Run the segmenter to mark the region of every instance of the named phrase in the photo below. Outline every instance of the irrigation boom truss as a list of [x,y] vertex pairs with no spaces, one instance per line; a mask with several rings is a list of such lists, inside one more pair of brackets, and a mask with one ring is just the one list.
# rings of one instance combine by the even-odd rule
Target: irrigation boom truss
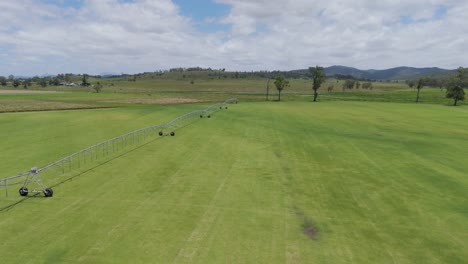
[[[42,193],[47,197],[53,197],[53,190],[42,183],[42,176],[45,176],[49,171],[55,176],[80,167],[101,157],[105,157],[132,145],[139,145],[145,143],[149,139],[157,135],[162,136],[168,135],[175,136],[175,130],[184,127],[197,118],[201,118],[205,117],[210,118],[213,113],[221,109],[227,109],[228,104],[238,103],[236,98],[232,98],[223,102],[211,106],[203,110],[196,110],[176,118],[169,122],[139,129],[110,139],[96,144],[67,156],[44,166],[38,168],[34,167],[28,171],[12,176],[0,179],[0,188],[5,188],[6,192],[6,196],[8,196],[8,187],[17,185],[21,185],[18,193],[22,196],[26,196],[30,193]],[[34,189],[30,189],[34,183]]]

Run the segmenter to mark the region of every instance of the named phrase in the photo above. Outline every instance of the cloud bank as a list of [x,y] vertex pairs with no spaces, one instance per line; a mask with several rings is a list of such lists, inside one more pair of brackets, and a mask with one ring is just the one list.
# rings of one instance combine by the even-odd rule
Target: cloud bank
[[[416,67],[431,66],[450,68],[465,66],[468,57],[467,40],[468,25],[466,17],[468,10],[468,2],[463,0],[352,1],[296,0],[216,0],[214,4],[221,4],[229,6],[229,12],[220,17],[214,15],[199,21],[182,13],[179,6],[170,0],[140,0],[130,1],[108,0],[84,0],[77,6],[53,4],[53,1],[17,0],[18,1],[0,1],[0,75],[38,75],[48,73],[53,74],[66,72],[99,74],[103,72],[132,73],[179,67],[199,66],[235,70],[282,70],[302,68],[314,65],[328,66],[338,64],[366,69],[373,68],[379,69],[403,65]],[[200,30],[198,26],[203,23],[218,24],[221,30]]]

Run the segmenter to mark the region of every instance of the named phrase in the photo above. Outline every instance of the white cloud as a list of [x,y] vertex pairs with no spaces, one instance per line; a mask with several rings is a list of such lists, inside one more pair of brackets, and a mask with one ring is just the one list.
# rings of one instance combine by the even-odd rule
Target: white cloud
[[[183,60],[189,60],[198,51],[190,48],[202,48],[204,39],[199,37],[188,19],[179,15],[177,6],[169,0],[150,1],[146,0],[126,3],[112,0],[87,0],[81,9],[61,9],[57,7],[44,5],[28,0],[21,0],[14,4],[0,4],[0,9],[4,8],[8,10],[8,14],[17,18],[0,32],[0,43],[7,44],[11,52],[9,61],[0,67],[3,74],[9,73],[8,66],[19,66],[23,62],[31,67],[31,60],[22,60],[32,55],[42,57],[42,65],[37,64],[38,70],[33,74],[40,74],[45,68],[49,72],[61,72],[61,71],[98,73],[104,71],[124,71],[135,72],[186,64]],[[64,69],[48,62],[50,59],[68,61],[69,66]],[[30,21],[26,17],[35,17],[37,21]],[[21,69],[14,69],[14,73],[21,74]]]
[[[217,0],[233,6],[227,19],[233,26],[231,43],[241,46],[261,45],[259,51],[265,56],[270,52],[271,56],[282,57],[282,65],[273,65],[283,69],[302,67],[313,64],[341,64],[366,68],[381,68],[401,65],[453,67],[465,63],[467,38],[466,32],[468,28],[462,14],[466,12],[468,2],[455,0],[443,1],[436,0],[428,1],[325,1],[291,0],[287,1],[277,0],[261,1],[231,0]],[[252,34],[257,23],[268,24],[268,31]],[[435,13],[443,4],[448,10],[447,14],[438,21]],[[415,21],[424,21],[419,23],[407,24],[401,23],[401,17],[408,16]]]
[[[435,66],[451,68],[466,64],[468,23],[465,18],[468,11],[468,2],[461,0],[411,0],[398,2],[387,0],[376,1],[370,0],[355,1],[265,0],[258,1],[240,0],[215,0],[231,7],[229,14],[220,19],[206,18],[205,23],[220,23],[230,25],[230,30],[208,33],[197,30],[195,21],[181,15],[178,6],[169,0],[139,0],[128,2],[113,0],[85,0],[81,8],[65,8],[43,3],[36,0],[0,1],[0,75],[75,72],[99,73],[104,72],[139,72],[181,66],[198,66],[241,70],[264,69],[296,69],[318,64],[327,66],[337,64],[366,68],[383,68],[403,65],[416,66]],[[442,17],[437,17],[436,12],[442,5],[448,9]]]

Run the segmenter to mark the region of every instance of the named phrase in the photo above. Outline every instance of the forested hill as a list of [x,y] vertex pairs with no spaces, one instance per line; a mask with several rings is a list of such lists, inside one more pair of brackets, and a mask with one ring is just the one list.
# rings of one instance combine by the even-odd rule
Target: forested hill
[[383,80],[404,80],[417,79],[423,77],[429,76],[436,77],[444,77],[453,74],[456,70],[450,70],[433,67],[431,68],[399,67],[389,69],[381,70],[362,70],[350,67],[342,66],[333,66],[325,68],[326,76],[352,76],[358,79]]
[[[192,80],[199,79],[222,79],[229,78],[233,79],[246,78],[273,78],[278,75],[282,75],[288,78],[310,78],[311,75],[308,69],[302,69],[286,71],[227,71],[224,69],[218,69],[195,67],[190,68],[174,68],[167,70],[163,70],[133,74],[118,74],[104,73],[99,75],[84,75],[69,73],[59,74],[56,76],[49,75],[41,77],[37,76],[33,77],[26,77],[12,76],[6,77],[0,76],[0,83],[5,84],[14,80],[29,79],[33,82],[38,82],[42,79],[51,84],[57,85],[61,82],[70,83],[70,82],[81,83],[85,76],[101,78],[125,78],[129,79],[142,78],[175,79],[188,79]],[[346,80],[347,79],[353,79],[374,81],[407,80],[416,80],[423,77],[442,78],[449,77],[455,74],[456,70],[443,69],[435,67],[429,68],[399,67],[382,70],[361,70],[356,68],[344,66],[336,66],[324,67],[326,75],[329,77]]]

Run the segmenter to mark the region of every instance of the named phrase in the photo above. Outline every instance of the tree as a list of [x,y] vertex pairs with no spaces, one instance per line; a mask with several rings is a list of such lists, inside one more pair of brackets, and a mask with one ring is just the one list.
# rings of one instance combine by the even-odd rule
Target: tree
[[327,90],[330,94],[331,90],[332,92],[334,88],[334,85],[332,84],[328,86]]
[[289,87],[289,81],[285,79],[282,75],[280,75],[276,77],[274,83],[278,91],[278,101],[282,100],[281,99],[281,93],[284,88]]
[[317,90],[318,90],[325,79],[325,77],[324,68],[322,67],[317,66],[315,67],[309,67],[309,71],[312,75],[313,77],[313,81],[312,88],[314,91],[314,101],[315,103],[318,95]]
[[266,99],[268,102],[269,98],[269,91],[271,78],[272,77],[268,76],[266,88]]
[[456,78],[459,80],[462,87],[465,88],[468,86],[468,68],[459,67],[457,70],[457,74]]
[[95,93],[100,93],[103,87],[101,83],[100,82],[96,82],[98,83],[92,88],[97,92]]
[[31,84],[31,79],[27,79],[23,81],[23,87],[24,89],[28,89],[29,86],[30,88]]
[[362,84],[362,88],[365,89],[367,89],[372,90],[373,88],[373,86],[371,82],[366,82]]
[[66,74],[63,76],[63,80],[68,83],[69,81],[70,83],[71,79],[72,74]]
[[91,84],[87,82],[87,78],[88,76],[87,74],[83,74],[82,80],[82,84],[80,85],[84,86],[88,86]]
[[356,81],[355,85],[356,89],[359,89],[361,85],[362,84],[358,81]]
[[13,81],[14,79],[14,75],[9,75],[8,78],[9,81]]
[[454,103],[453,106],[457,106],[457,102],[459,101],[463,101],[465,97],[465,93],[463,87],[455,82],[450,81],[447,87],[446,96],[446,98],[450,98],[454,99]]
[[7,79],[5,77],[1,76],[0,77],[0,85],[4,86],[3,87],[7,86]]
[[417,94],[416,103],[420,102],[419,101],[420,95],[420,91],[423,87],[424,86],[424,82],[422,78],[420,79],[419,80],[416,88],[417,90]]
[[413,80],[406,80],[406,84],[407,84],[409,88],[413,88],[415,84],[415,81]]
[[445,85],[446,84],[446,80],[445,80],[441,78],[437,80],[437,86],[438,86],[441,91],[442,89]]
[[39,82],[39,85],[44,88],[47,87],[47,79],[45,78],[41,78]]
[[465,93],[463,88],[467,86],[466,79],[466,71],[464,68],[460,67],[461,68],[458,68],[456,77],[452,78],[448,83],[447,87],[446,98],[450,98],[454,99],[454,106],[457,106],[457,102],[459,101],[463,101],[465,98]]
[[20,84],[21,86],[21,82],[17,79],[14,79],[13,81],[13,85],[15,88],[19,86]]
[[49,79],[49,85],[58,86],[60,85],[60,80],[56,77],[54,78]]
[[355,82],[355,80],[346,80],[344,84],[344,88],[346,89],[350,89],[350,90],[354,88]]

